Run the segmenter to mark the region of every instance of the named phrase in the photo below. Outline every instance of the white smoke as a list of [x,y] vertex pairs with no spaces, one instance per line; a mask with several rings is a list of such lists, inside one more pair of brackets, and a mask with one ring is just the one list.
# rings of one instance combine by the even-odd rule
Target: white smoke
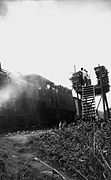
[[[27,82],[27,79],[23,78],[19,78],[19,76],[17,80],[17,78],[10,78],[10,80],[9,81],[5,81],[5,85],[2,86],[1,84],[0,89],[0,110],[5,109],[16,108],[16,101],[20,100],[21,102],[22,100],[22,98],[26,97],[27,101],[27,103],[29,99],[35,100],[35,97],[37,101],[38,96],[38,89],[40,88],[40,84],[38,83],[38,79],[39,77],[35,75],[36,76],[29,75],[29,80],[31,81]],[[32,85],[31,83],[32,81]]]
[[5,106],[5,104],[9,101],[11,101],[9,100],[13,97],[11,96],[14,95],[13,89],[9,86],[5,86],[7,87],[3,87],[0,91],[0,108],[4,106]]
[[14,106],[14,102],[19,98],[26,88],[26,85],[22,84],[20,84],[18,80],[18,83],[16,79],[16,82],[14,79],[13,81],[9,83],[8,81],[4,86],[0,87],[0,109],[5,108],[8,106],[6,105]]

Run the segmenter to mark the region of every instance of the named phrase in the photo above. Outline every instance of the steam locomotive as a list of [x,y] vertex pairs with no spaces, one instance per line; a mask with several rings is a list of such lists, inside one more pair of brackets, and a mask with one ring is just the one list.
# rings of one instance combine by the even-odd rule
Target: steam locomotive
[[22,76],[18,78],[13,75],[9,72],[5,70],[1,69],[0,74],[0,127],[0,131],[7,130],[26,129],[30,129],[33,127],[41,129],[42,128],[46,128],[58,126],[58,125],[60,121],[68,123],[74,122],[78,111],[79,106],[78,105],[78,99],[72,96],[72,92],[71,90],[60,85],[55,85],[54,83],[47,79],[39,75],[34,74],[26,75]]

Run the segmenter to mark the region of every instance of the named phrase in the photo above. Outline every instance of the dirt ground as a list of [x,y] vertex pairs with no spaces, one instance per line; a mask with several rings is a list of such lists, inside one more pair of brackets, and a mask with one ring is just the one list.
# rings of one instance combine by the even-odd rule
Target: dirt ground
[[[0,180],[30,180],[62,180],[62,179],[66,180],[70,180],[72,179],[68,177],[65,172],[62,172],[57,169],[53,169],[52,167],[48,165],[48,162],[42,161],[40,160],[41,154],[39,154],[39,151],[37,156],[37,150],[36,152],[32,152],[32,151],[29,144],[27,143],[28,141],[28,137],[32,134],[30,133],[18,133],[14,134],[9,134],[5,136],[1,136],[0,139]],[[38,133],[42,133],[44,132],[40,132]],[[36,153],[36,157],[35,155]]]

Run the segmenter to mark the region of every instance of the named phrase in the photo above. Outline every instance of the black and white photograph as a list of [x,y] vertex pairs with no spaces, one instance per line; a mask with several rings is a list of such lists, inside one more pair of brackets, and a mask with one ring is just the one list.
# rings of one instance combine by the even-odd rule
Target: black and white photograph
[[111,180],[111,88],[110,90],[111,82],[111,0],[0,0],[0,180]]

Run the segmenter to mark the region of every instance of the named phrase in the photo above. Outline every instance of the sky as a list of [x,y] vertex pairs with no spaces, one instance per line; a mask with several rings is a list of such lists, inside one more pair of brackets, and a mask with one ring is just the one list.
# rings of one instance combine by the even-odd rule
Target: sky
[[[82,67],[88,70],[92,80],[92,84],[96,84],[96,76],[94,72],[94,67],[98,66],[98,64],[105,65],[109,73],[110,83],[111,85],[111,5],[110,1],[106,0],[107,1],[100,0],[96,1],[90,0],[58,0],[54,0],[50,1],[46,0],[29,0],[31,1],[25,0],[2,0],[0,3],[0,59],[3,68],[8,70],[14,73],[30,74],[39,74],[54,82],[56,84],[60,84],[66,87],[71,88],[71,83],[69,79],[74,71],[74,64],[76,67],[76,71],[79,71]],[[109,105],[111,106],[111,93],[109,93],[108,96]]]

